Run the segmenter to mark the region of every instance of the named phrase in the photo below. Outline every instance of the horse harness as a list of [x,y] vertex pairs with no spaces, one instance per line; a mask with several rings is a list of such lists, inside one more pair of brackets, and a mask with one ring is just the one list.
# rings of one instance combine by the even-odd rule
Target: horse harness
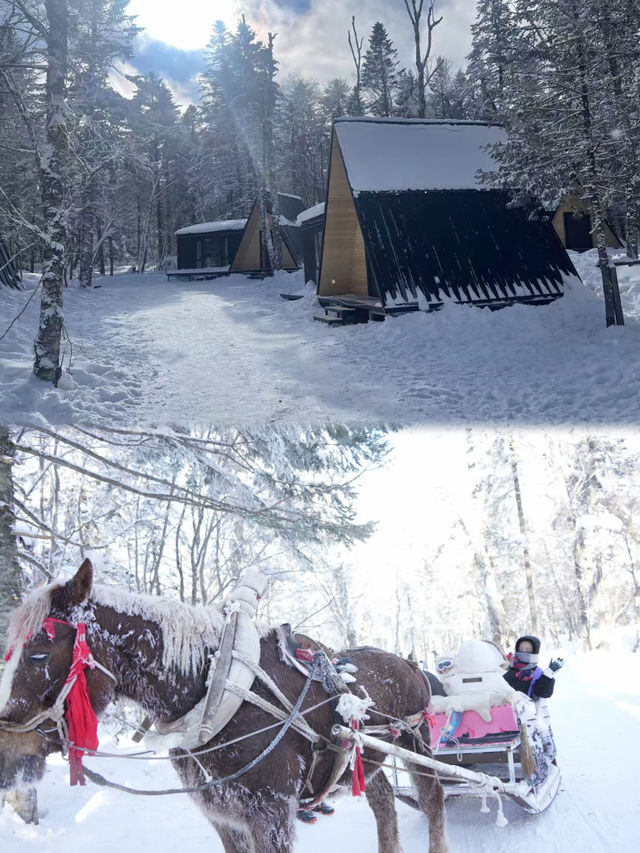
[[[204,769],[191,750],[213,738],[229,721],[230,717],[220,725],[214,714],[228,695],[235,696],[236,710],[244,701],[253,704],[284,723],[275,739],[254,759],[234,774],[223,779],[211,779],[199,786],[161,791],[139,791],[110,782],[81,765],[82,755],[95,751],[69,739],[70,722],[67,718],[69,696],[76,686],[82,686],[86,695],[85,668],[100,670],[117,685],[118,678],[92,656],[86,641],[85,623],[73,623],[48,617],[42,625],[52,642],[55,636],[55,623],[68,625],[76,631],[72,662],[64,683],[53,704],[22,724],[0,720],[0,730],[22,733],[33,731],[46,739],[54,729],[42,727],[44,722],[53,720],[64,755],[73,756],[79,768],[79,774],[72,771],[72,782],[84,784],[83,771],[95,783],[138,794],[183,793],[198,791],[239,778],[255,766],[273,750],[290,727],[311,743],[312,756],[302,788],[311,795],[300,799],[300,808],[311,809],[329,794],[351,764],[355,776],[360,752],[357,742],[335,742],[315,732],[299,711],[312,681],[320,682],[329,698],[335,723],[346,719],[340,713],[340,696],[353,696],[346,682],[355,680],[349,672],[354,670],[349,660],[331,661],[324,650],[304,648],[295,641],[289,625],[280,626],[278,639],[283,660],[307,678],[296,704],[291,703],[275,682],[259,665],[254,654],[245,654],[246,642],[236,642],[241,625],[247,626],[246,614],[234,608],[227,615],[228,632],[223,631],[219,653],[213,656],[207,695],[183,717],[169,724],[155,723],[158,734],[148,731],[153,722],[149,717],[145,718],[134,735],[134,741],[147,740],[152,734],[154,743],[184,732],[191,743],[170,745],[169,749],[183,749]],[[419,731],[425,720],[425,711],[430,694],[429,685],[415,666],[425,688],[426,698],[424,709],[401,720],[390,718],[391,724],[362,727],[362,733],[397,739],[401,731],[411,732],[420,747],[425,746]],[[282,708],[253,692],[250,685],[234,683],[228,676],[234,662],[269,689]],[[320,788],[315,790],[312,782],[319,760],[328,751],[333,753],[332,768]],[[346,723],[356,730],[360,727],[357,719],[348,719]],[[365,708],[372,703],[360,700]],[[376,715],[387,716],[376,710]],[[194,731],[195,720],[200,720]]]
[[[75,729],[78,724],[77,720],[70,718],[69,702],[74,693],[79,697],[78,701],[88,707],[89,714],[83,716],[89,719],[89,727],[93,718],[97,730],[97,718],[88,701],[84,668],[99,669],[117,685],[119,680],[111,671],[95,660],[89,649],[86,639],[86,627],[84,623],[74,624],[62,619],[47,617],[43,623],[43,629],[52,643],[55,638],[55,625],[60,624],[72,627],[75,633],[71,664],[63,685],[52,705],[41,711],[22,724],[0,719],[0,730],[18,733],[35,732],[46,740],[53,731],[57,731],[63,756],[69,756],[71,772],[71,784],[84,784],[82,761],[82,755],[85,751],[85,747],[71,742],[70,729]],[[52,721],[56,726],[48,728],[42,728],[45,721]],[[15,649],[10,649],[6,657],[8,661],[15,652]],[[84,720],[79,727],[84,726]]]

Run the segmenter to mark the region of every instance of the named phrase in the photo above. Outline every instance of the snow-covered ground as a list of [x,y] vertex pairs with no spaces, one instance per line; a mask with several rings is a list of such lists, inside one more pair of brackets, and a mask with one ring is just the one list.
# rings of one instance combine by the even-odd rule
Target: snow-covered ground
[[[600,652],[572,657],[560,674],[551,707],[563,781],[559,795],[546,812],[537,816],[526,815],[510,802],[505,805],[508,827],[496,828],[494,805],[490,814],[481,814],[479,801],[447,802],[450,841],[453,853],[559,853],[566,851],[626,853],[638,849],[638,815],[640,811],[640,790],[637,777],[640,754],[640,658],[628,652]],[[142,798],[88,785],[84,788],[69,788],[66,764],[59,758],[52,759],[39,791],[40,808],[44,813],[39,826],[25,826],[7,805],[0,815],[0,849],[5,853],[87,853],[116,853],[137,849],[158,851],[197,850],[222,853],[222,846],[207,821],[186,796]],[[315,825],[298,825],[298,853],[323,853],[327,850],[376,853],[374,820],[365,800],[344,797],[338,800],[334,817],[319,817]],[[165,762],[132,762],[92,758],[85,763],[112,779],[133,786],[161,788],[174,785],[177,779]],[[398,802],[403,853],[425,853],[427,820],[418,812]],[[101,749],[111,750],[115,744],[103,739]]]
[[[236,276],[207,282],[168,282],[162,273],[99,279],[100,287],[89,291],[72,285],[65,293],[66,326],[71,344],[65,347],[65,373],[57,390],[30,376],[39,297],[38,293],[0,343],[0,410],[4,423],[65,423],[83,421],[231,424],[369,420],[402,423],[637,423],[640,419],[640,266],[620,271],[627,326],[606,329],[594,253],[574,256],[587,287],[573,287],[560,301],[543,308],[519,306],[496,312],[451,305],[436,314],[417,313],[361,326],[331,328],[313,321],[315,297],[312,287],[297,303],[280,299],[280,291],[303,290],[301,273],[259,282]],[[0,336],[25,304],[31,293],[2,291]]]

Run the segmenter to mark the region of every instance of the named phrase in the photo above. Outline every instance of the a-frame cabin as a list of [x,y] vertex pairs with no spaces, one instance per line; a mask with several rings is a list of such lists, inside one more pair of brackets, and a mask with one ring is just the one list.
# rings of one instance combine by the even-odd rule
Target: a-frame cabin
[[247,219],[223,220],[200,223],[182,228],[176,231],[177,249],[177,270],[168,272],[168,277],[187,278],[211,278],[228,273],[230,265],[234,258],[242,237]]
[[[272,275],[273,271],[264,250],[262,235],[262,220],[259,201],[257,199],[252,208],[230,271],[258,276]],[[303,254],[302,235],[296,222],[297,216],[304,210],[304,203],[300,197],[278,192],[279,220],[279,229],[282,245],[282,270],[293,271],[300,269],[303,264]]]
[[547,216],[532,220],[532,209],[510,207],[508,193],[484,187],[478,173],[496,169],[486,146],[505,140],[505,131],[500,127],[471,122],[365,118],[337,119],[333,127],[324,236],[317,294],[321,305],[340,305],[366,310],[373,316],[410,310],[440,308],[445,300],[498,308],[516,302],[543,304],[562,296],[565,281],[578,276]]

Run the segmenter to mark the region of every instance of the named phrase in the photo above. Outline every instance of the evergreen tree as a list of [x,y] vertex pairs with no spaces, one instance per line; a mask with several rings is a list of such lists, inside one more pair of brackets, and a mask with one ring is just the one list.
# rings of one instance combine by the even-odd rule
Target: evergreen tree
[[394,115],[394,99],[398,86],[398,68],[397,51],[393,45],[382,22],[375,22],[369,40],[369,46],[364,56],[362,70],[362,84],[365,104],[368,112],[374,115],[388,117]]
[[519,189],[521,195],[532,194],[552,210],[565,195],[576,194],[588,204],[603,279],[607,325],[623,322],[618,293],[608,265],[605,227],[610,184],[608,153],[612,128],[602,107],[608,95],[603,84],[603,71],[607,62],[601,51],[601,41],[593,8],[579,0],[558,0],[552,4],[545,0],[518,0],[515,9],[521,29],[513,52],[513,70],[508,82],[506,122],[509,133],[509,142],[494,149],[501,166],[497,181]]
[[517,41],[517,31],[515,17],[510,0],[478,0],[475,24],[472,25],[472,49],[468,57],[469,63],[467,72],[473,92],[474,110],[475,117],[482,120],[501,123],[504,119],[505,107],[505,96]]
[[463,71],[454,72],[450,63],[443,57],[439,57],[436,63],[436,70],[431,79],[431,93],[428,99],[428,112],[431,117],[439,119],[469,119],[468,111],[469,103],[467,79]]

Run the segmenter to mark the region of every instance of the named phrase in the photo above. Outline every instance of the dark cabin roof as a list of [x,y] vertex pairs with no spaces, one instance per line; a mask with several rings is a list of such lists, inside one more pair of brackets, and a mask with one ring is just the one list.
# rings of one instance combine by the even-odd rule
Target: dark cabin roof
[[575,270],[548,220],[530,221],[528,209],[508,207],[508,196],[502,192],[461,190],[454,192],[359,193],[355,203],[367,249],[370,270],[385,305],[420,300],[420,294],[430,303],[440,303],[444,297],[459,302],[489,303],[499,301],[545,302],[562,295],[565,278],[575,275]]
[[292,223],[295,223],[298,216],[304,209],[304,203],[301,197],[294,195],[278,192],[278,201],[280,213],[283,216]]
[[[365,246],[370,296],[379,296],[386,307],[409,302],[439,303],[445,298],[474,303],[546,302],[561,296],[566,279],[578,277],[548,218],[530,209],[508,207],[509,197],[505,192],[484,188],[478,173],[496,168],[486,147],[507,138],[503,127],[474,122],[443,122],[391,119],[338,119],[334,125]],[[326,216],[331,217],[331,198]]]

